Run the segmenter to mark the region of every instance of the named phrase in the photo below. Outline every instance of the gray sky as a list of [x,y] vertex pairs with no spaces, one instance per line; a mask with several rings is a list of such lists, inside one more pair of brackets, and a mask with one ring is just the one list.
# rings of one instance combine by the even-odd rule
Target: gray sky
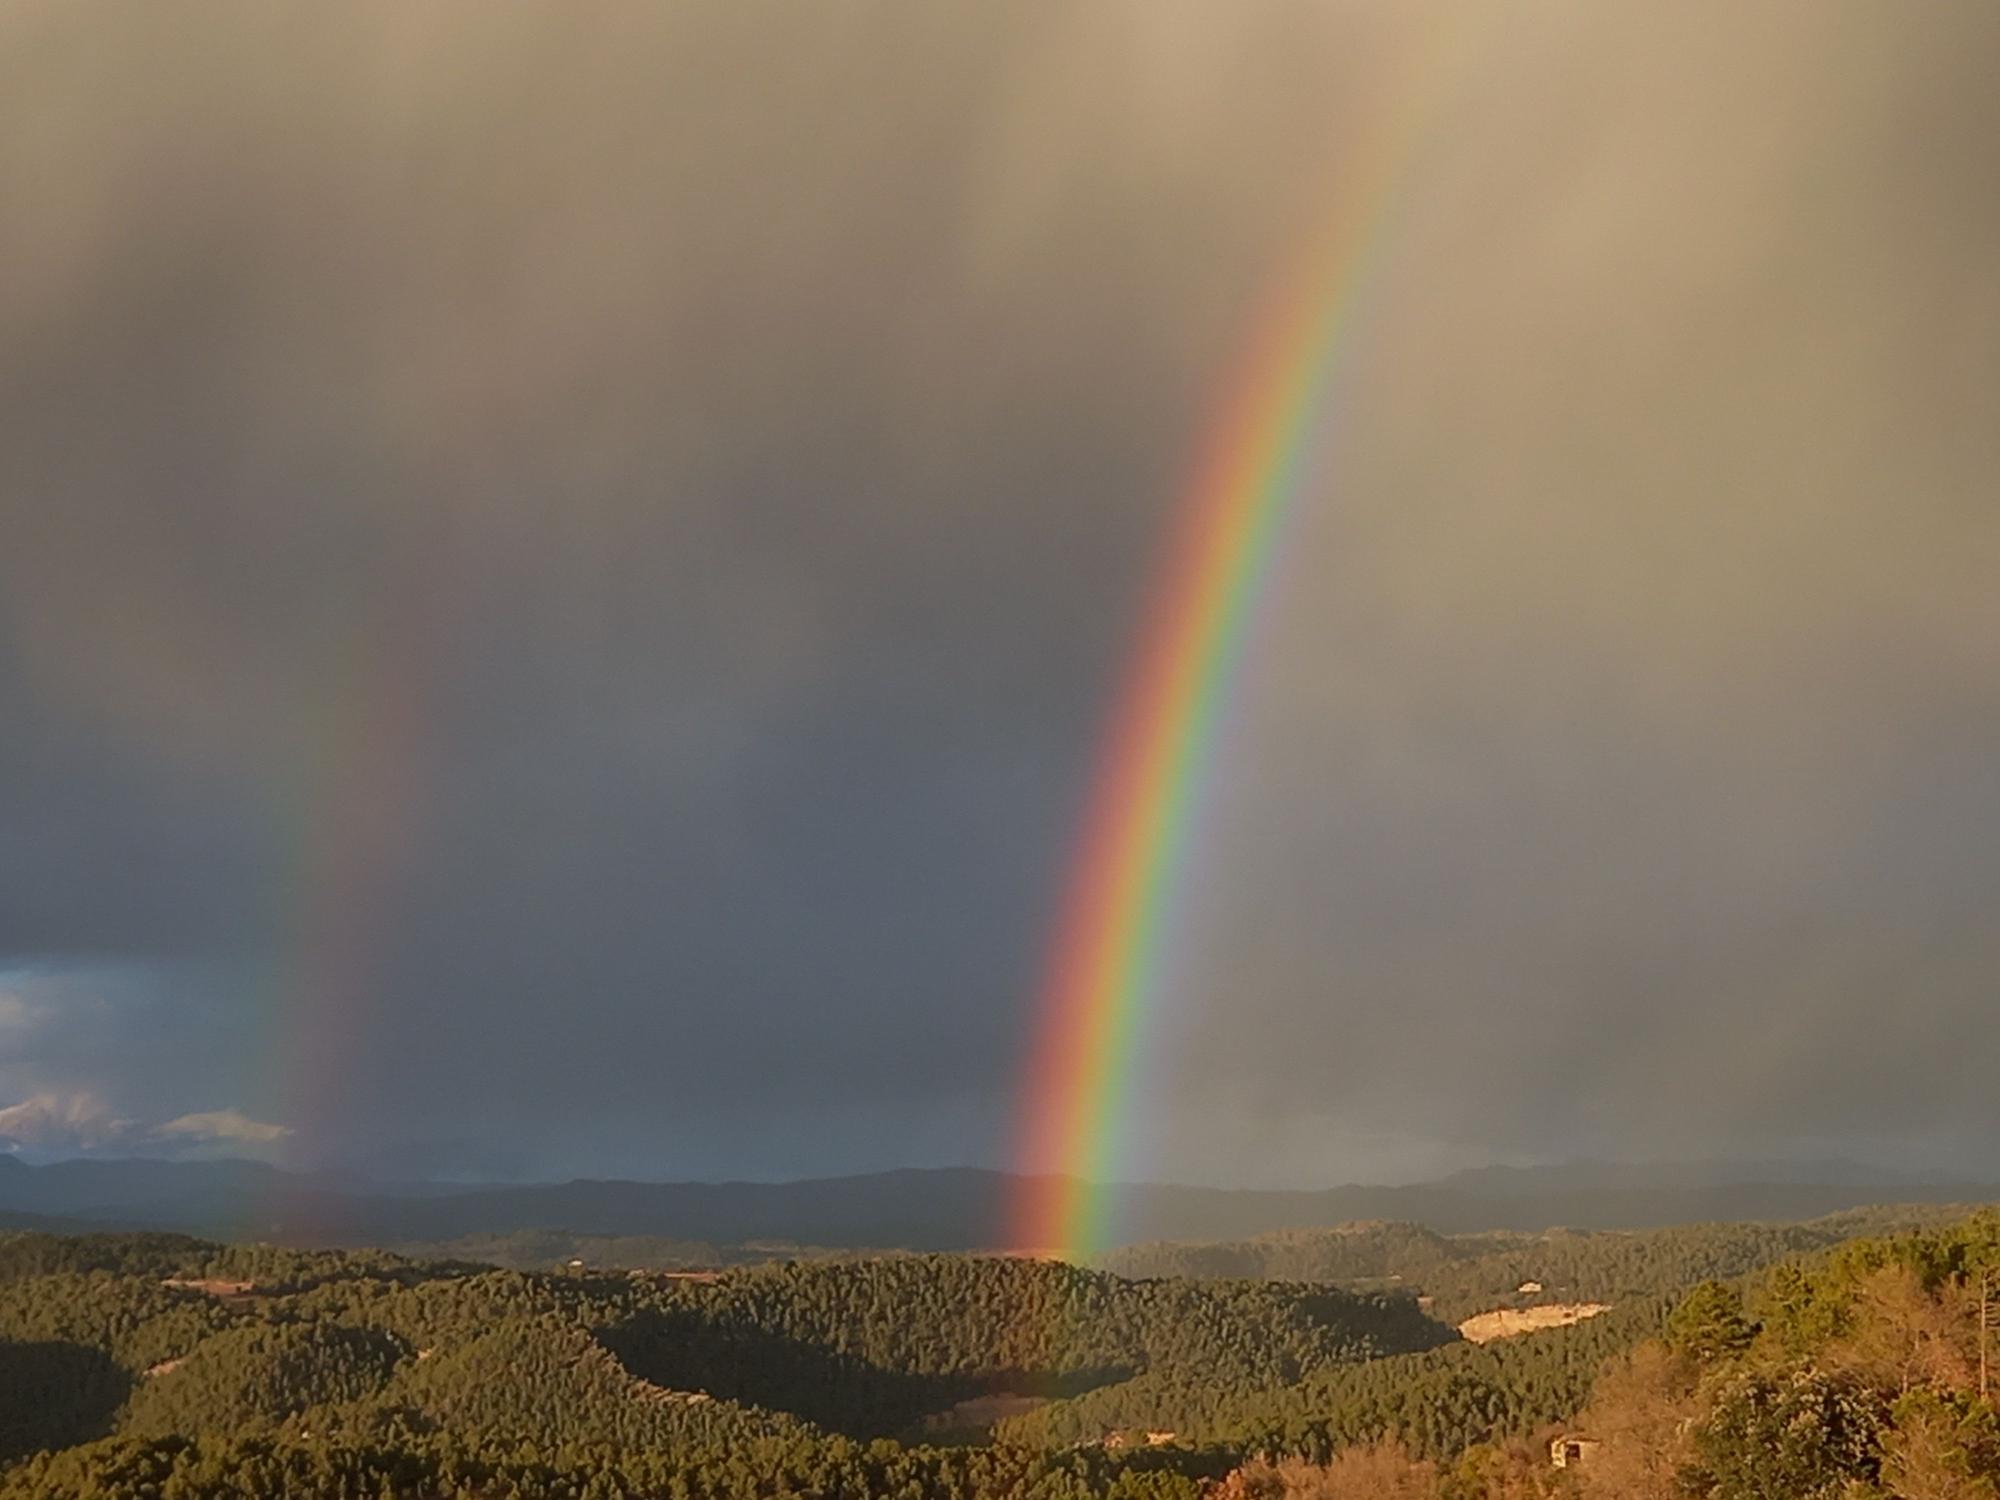
[[1544,1156],[1815,1152],[1966,1166],[2000,1148],[1988,1035],[2000,972],[2000,195],[1999,9],[1964,2],[1468,6],[1116,3],[852,4],[11,7],[0,64],[0,1106],[48,1140],[185,1145],[205,1132],[309,1160],[464,1173],[790,1174],[1005,1158],[1041,957],[1098,728],[1191,455],[1255,307],[1341,192],[1356,140],[1414,96],[1421,126],[1232,711],[1150,1040],[1133,1172],[1191,1180],[1320,1183]]

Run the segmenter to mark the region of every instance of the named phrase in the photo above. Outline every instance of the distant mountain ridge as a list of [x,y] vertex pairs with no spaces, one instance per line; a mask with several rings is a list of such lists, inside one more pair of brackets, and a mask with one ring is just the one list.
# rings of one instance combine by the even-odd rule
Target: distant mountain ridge
[[[384,1244],[533,1229],[607,1235],[658,1235],[720,1243],[773,1240],[836,1248],[947,1250],[1005,1248],[1009,1237],[1007,1215],[1024,1182],[1017,1175],[976,1168],[914,1169],[780,1183],[583,1180],[551,1184],[486,1186],[374,1182],[343,1173],[291,1173],[259,1162],[80,1159],[35,1166],[0,1156],[0,1215],[162,1228],[300,1243]],[[1483,1169],[1425,1184],[1272,1191],[1137,1183],[1117,1190],[1118,1243],[1233,1239],[1286,1228],[1327,1227],[1359,1220],[1400,1220],[1452,1234],[1482,1230],[1635,1229],[1709,1221],[1800,1220],[1879,1203],[1973,1203],[2000,1200],[2000,1187],[1990,1183],[1915,1180],[1832,1162],[1811,1169],[1776,1164],[1570,1164],[1548,1167]]]
[[1653,1190],[1782,1185],[1832,1187],[1914,1185],[1945,1181],[1946,1177],[1879,1167],[1840,1157],[1811,1160],[1767,1160],[1624,1163],[1583,1159],[1558,1164],[1523,1167],[1495,1165],[1461,1170],[1429,1185],[1486,1197],[1579,1190],[1611,1190],[1643,1187]]

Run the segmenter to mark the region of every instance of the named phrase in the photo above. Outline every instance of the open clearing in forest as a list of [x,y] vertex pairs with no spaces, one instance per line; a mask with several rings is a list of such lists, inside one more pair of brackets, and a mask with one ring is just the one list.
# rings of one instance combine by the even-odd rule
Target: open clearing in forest
[[1521,1309],[1497,1309],[1476,1315],[1457,1325],[1460,1336],[1474,1343],[1483,1343],[1549,1328],[1565,1326],[1589,1319],[1609,1310],[1609,1304],[1591,1303],[1551,1304]]

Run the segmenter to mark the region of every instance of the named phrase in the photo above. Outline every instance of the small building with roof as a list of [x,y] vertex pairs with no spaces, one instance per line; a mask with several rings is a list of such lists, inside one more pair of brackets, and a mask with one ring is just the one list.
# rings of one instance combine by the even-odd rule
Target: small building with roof
[[1588,1464],[1601,1446],[1600,1441],[1581,1434],[1565,1433],[1554,1438],[1550,1445],[1550,1460],[1553,1467],[1560,1469],[1576,1468]]

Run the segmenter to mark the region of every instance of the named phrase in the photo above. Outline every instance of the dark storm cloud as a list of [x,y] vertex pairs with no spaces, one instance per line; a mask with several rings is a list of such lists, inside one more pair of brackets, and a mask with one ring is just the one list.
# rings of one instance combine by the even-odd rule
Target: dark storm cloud
[[0,951],[46,972],[129,975],[65,1029],[46,992],[0,1066],[13,1095],[80,1090],[150,1118],[230,1107],[299,1127],[301,1150],[449,1170],[787,1171],[1001,1156],[1037,962],[1095,732],[1161,528],[1231,345],[1397,79],[1439,71],[1436,103],[1236,712],[1158,1040],[1152,1171],[1322,1181],[1500,1152],[1992,1144],[1977,1047],[1953,1046],[1991,1001],[2000,629],[1993,600],[2000,223],[1984,181],[1995,113],[1982,72],[2000,28],[1984,7],[1528,8],[1503,28],[1468,10],[1432,41],[1401,7],[692,7],[603,13],[382,6],[313,12],[28,9],[8,20],[0,156],[6,547],[0,551]]

